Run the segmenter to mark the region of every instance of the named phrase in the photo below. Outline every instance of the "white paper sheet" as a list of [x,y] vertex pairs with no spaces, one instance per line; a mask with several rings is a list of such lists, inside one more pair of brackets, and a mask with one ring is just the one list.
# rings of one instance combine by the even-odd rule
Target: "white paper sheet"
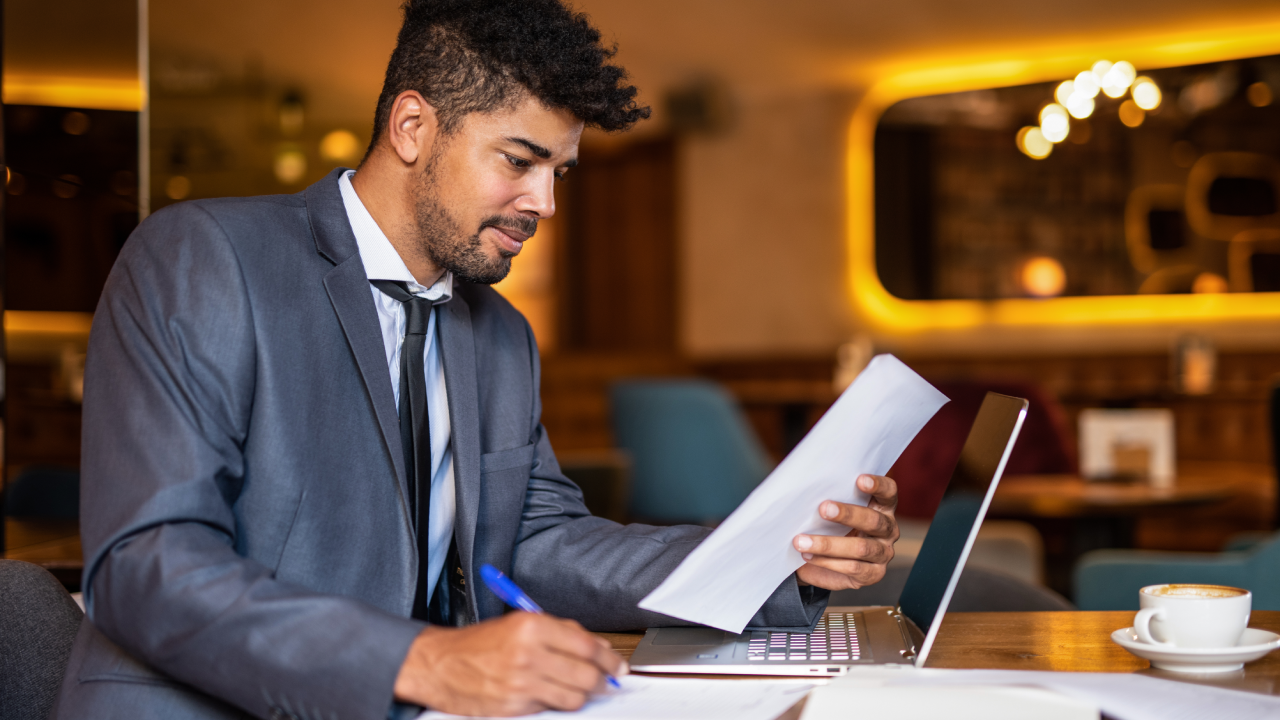
[[866,505],[870,499],[854,485],[860,474],[884,475],[927,421],[948,399],[892,355],[876,356],[812,430],[750,496],[651,593],[639,603],[640,608],[736,633],[741,631],[780,583],[805,562],[791,542],[797,534],[846,535],[848,528],[821,518],[817,509],[824,499]]
[[1082,720],[1099,720],[1099,709],[1092,703],[1046,689],[1024,686],[867,686],[832,685],[815,689],[807,698],[801,720],[848,720],[852,717],[851,708],[857,708],[856,717],[874,720]]
[[950,686],[1030,686],[1041,687],[1089,702],[1099,707],[1106,716],[1115,720],[1199,720],[1204,717],[1219,720],[1250,720],[1280,717],[1280,697],[1228,689],[1197,683],[1175,681],[1129,673],[1095,673],[982,670],[907,669],[897,671],[873,669],[856,671],[833,682],[830,687],[941,685]]
[[[813,681],[715,679],[711,680],[658,678],[634,675],[621,678],[622,689],[592,698],[582,709],[575,712],[548,711],[525,717],[540,720],[564,718],[614,720],[717,720],[773,720],[800,700],[817,683]],[[419,716],[418,720],[450,720],[461,716],[429,711]]]

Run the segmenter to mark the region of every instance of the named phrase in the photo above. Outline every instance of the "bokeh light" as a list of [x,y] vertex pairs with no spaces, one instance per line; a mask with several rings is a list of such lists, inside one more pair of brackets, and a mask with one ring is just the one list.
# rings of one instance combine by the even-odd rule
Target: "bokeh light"
[[1250,84],[1246,91],[1246,96],[1249,103],[1255,107],[1265,107],[1270,105],[1274,99],[1271,87],[1265,82],[1260,81]]
[[65,114],[62,121],[62,127],[65,132],[71,135],[76,136],[82,135],[89,130],[91,123],[89,116],[83,112],[77,111],[72,111]]
[[1074,87],[1073,92],[1077,93],[1089,98],[1096,97],[1100,89],[1099,81],[1092,71],[1083,71],[1077,75],[1074,81]]
[[1037,160],[1047,158],[1053,150],[1053,144],[1045,138],[1039,127],[1033,126],[1025,126],[1017,133],[1017,147],[1025,154]]
[[178,175],[169,178],[165,186],[165,192],[167,197],[173,200],[182,200],[189,196],[191,189],[191,184],[190,179],[184,176]]
[[1123,102],[1119,109],[1119,117],[1122,123],[1128,127],[1135,128],[1141,125],[1145,119],[1145,111],[1141,108],[1131,99]]
[[1059,84],[1055,91],[1055,98],[1059,104],[1067,106],[1069,99],[1075,91],[1075,83],[1071,80],[1066,80]]
[[319,149],[322,157],[327,160],[338,162],[354,159],[359,151],[359,139],[349,130],[339,129],[330,132],[324,136],[320,143]]
[[273,167],[274,173],[278,181],[287,185],[296,183],[303,179],[307,170],[307,158],[302,152],[296,149],[286,149],[277,153]]
[[1088,118],[1093,112],[1096,106],[1094,99],[1077,93],[1070,96],[1066,104],[1066,107],[1071,116],[1080,119]]
[[1070,129],[1069,114],[1065,107],[1051,102],[1042,109],[1039,116],[1041,133],[1049,142],[1057,143],[1067,138]]
[[1126,61],[1120,61],[1111,66],[1101,78],[1102,91],[1109,97],[1118,98],[1124,95],[1136,77],[1136,70],[1132,64]]
[[1203,272],[1196,276],[1193,282],[1192,289],[1193,293],[1201,294],[1224,293],[1228,291],[1228,283],[1226,279],[1217,273],[1209,272]]
[[1135,104],[1143,110],[1150,111],[1158,108],[1162,100],[1162,94],[1159,88],[1151,78],[1143,76],[1136,79],[1132,87],[1132,97]]
[[20,173],[11,171],[9,168],[6,168],[6,191],[11,195],[17,196],[23,194],[25,190],[25,177]]
[[1094,76],[1096,80],[1100,83],[1102,78],[1109,72],[1113,65],[1110,61],[1104,60],[1098,60],[1091,66],[1090,71]]
[[1020,274],[1021,285],[1024,291],[1028,294],[1035,297],[1055,297],[1064,291],[1066,283],[1066,275],[1062,264],[1054,258],[1045,256],[1038,256],[1025,261]]

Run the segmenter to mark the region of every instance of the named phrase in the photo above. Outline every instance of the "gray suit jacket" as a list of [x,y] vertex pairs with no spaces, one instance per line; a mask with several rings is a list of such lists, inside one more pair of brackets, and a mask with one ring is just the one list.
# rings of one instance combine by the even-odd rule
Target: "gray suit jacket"
[[[57,718],[216,718],[250,716],[373,720],[386,717],[398,668],[422,624],[409,618],[417,566],[395,406],[376,311],[339,192],[336,172],[298,195],[189,202],[158,211],[135,231],[113,269],[94,319],[86,367],[83,440],[82,523],[88,615],[80,630],[55,712]],[[700,527],[623,526],[589,515],[578,489],[561,474],[540,419],[538,351],[525,319],[488,286],[462,285],[439,311],[439,330],[453,432],[457,502],[455,538],[466,583],[466,616],[482,619],[501,615],[503,603],[472,581],[483,562],[508,572],[549,612],[576,619],[594,631],[681,623],[635,607],[708,532]],[[825,605],[825,592],[802,591],[791,578],[779,588],[755,620],[761,626],[809,626]]]

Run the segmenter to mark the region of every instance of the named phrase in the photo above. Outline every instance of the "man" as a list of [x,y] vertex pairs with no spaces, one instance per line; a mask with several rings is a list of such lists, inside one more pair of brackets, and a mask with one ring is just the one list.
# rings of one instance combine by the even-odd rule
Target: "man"
[[[96,313],[85,376],[82,527],[88,616],[77,638],[56,718],[382,718],[404,706],[424,706],[473,715],[576,708],[626,665],[589,632],[680,623],[635,606],[708,534],[703,527],[622,526],[588,515],[577,488],[561,474],[539,419],[538,353],[527,322],[488,285],[501,279],[540,221],[554,214],[553,181],[574,166],[583,124],[620,131],[646,115],[589,23],[554,0],[410,0],[378,105],[372,145],[358,172],[340,170],[298,195],[191,202],[160,211],[140,226],[120,256]],[[807,564],[778,588],[752,623],[759,627],[811,627],[825,606],[826,591],[878,581],[897,537],[893,481],[863,476],[858,484],[877,498],[870,509],[825,502],[819,511],[851,528],[849,538],[796,537]],[[509,572],[550,614],[504,613],[501,601],[473,581],[483,562]]]

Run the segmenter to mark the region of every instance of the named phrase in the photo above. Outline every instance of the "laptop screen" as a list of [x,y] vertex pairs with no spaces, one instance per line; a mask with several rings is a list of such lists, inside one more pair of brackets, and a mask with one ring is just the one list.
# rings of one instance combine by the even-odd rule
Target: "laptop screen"
[[1026,400],[988,392],[983,402],[962,450],[942,501],[932,521],[898,602],[902,613],[927,634],[917,654],[915,665],[923,666],[991,499],[1022,425],[1028,405]]

